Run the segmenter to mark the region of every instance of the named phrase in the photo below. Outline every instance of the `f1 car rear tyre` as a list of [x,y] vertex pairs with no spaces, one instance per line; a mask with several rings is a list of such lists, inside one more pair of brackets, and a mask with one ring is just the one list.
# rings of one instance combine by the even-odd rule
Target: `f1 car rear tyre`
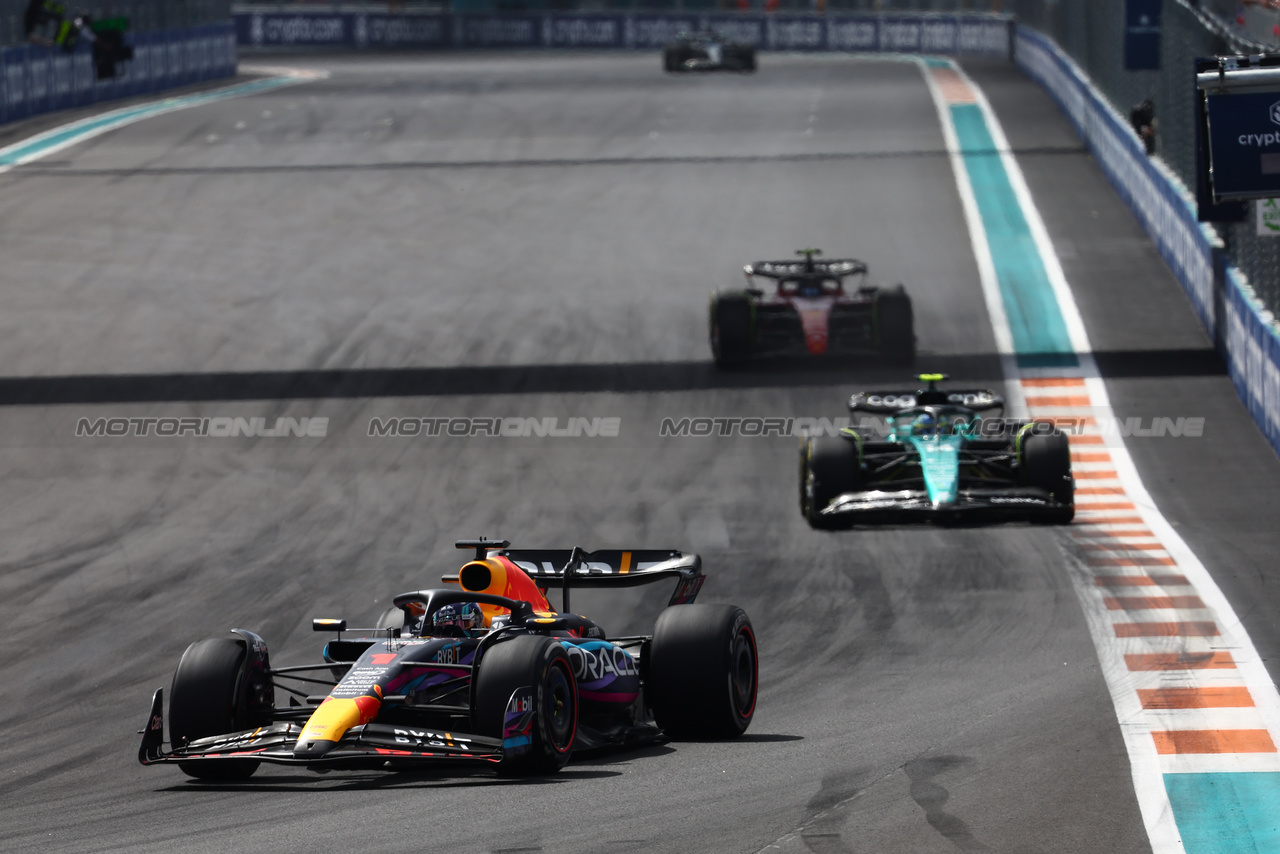
[[755,49],[748,46],[742,47],[726,48],[723,55],[724,66],[742,72],[752,72],[756,70]]
[[[249,729],[244,709],[248,687],[244,672],[247,650],[244,641],[228,638],[214,638],[196,642],[187,648],[176,669],[170,691],[169,716],[170,739],[173,745],[180,746],[190,740]],[[203,760],[179,763],[180,769],[190,776],[202,779],[219,780],[248,779],[261,764],[255,760]]]
[[1060,433],[1047,434],[1035,434],[1025,437],[1021,443],[1020,466],[1024,485],[1041,488],[1049,492],[1057,502],[1065,506],[1047,521],[1055,523],[1068,523],[1074,516],[1074,495],[1068,437]]
[[844,493],[855,491],[861,487],[862,479],[860,452],[856,440],[839,436],[821,436],[808,439],[802,450],[804,457],[801,467],[805,480],[801,485],[802,514],[813,528],[828,527],[824,518],[819,515],[835,498]]
[[686,604],[669,607],[658,618],[650,651],[645,691],[658,726],[674,738],[693,737],[728,738],[740,736],[749,727],[757,704],[758,658],[753,628],[747,614],[737,606]]
[[749,297],[741,293],[719,293],[713,298],[710,309],[710,337],[713,356],[717,366],[723,368],[741,365],[750,357],[752,309]]
[[894,288],[878,292],[875,304],[880,353],[888,361],[895,364],[909,364],[915,359],[915,344],[913,310],[912,303],[903,286],[899,285]]
[[577,688],[568,656],[560,642],[545,636],[525,635],[502,641],[484,651],[475,676],[475,704],[473,715],[477,734],[503,739],[507,707],[512,695],[519,687],[532,686],[534,694],[534,711],[529,752],[501,761],[499,771],[509,774],[549,774],[560,770],[569,760],[572,753],[578,724],[579,706]]

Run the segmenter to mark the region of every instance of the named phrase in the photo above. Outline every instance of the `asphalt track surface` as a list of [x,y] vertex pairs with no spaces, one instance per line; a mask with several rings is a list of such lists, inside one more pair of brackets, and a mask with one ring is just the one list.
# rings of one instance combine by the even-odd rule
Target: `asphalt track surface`
[[[840,416],[850,390],[905,381],[903,370],[882,365],[786,366],[720,375],[709,365],[705,299],[747,261],[814,246],[867,259],[876,279],[906,282],[916,302],[921,369],[949,371],[957,384],[1000,385],[1000,367],[936,113],[915,65],[839,57],[764,56],[757,76],[663,76],[655,56],[488,54],[274,59],[333,72],[330,80],[162,116],[108,134],[0,178],[0,405],[0,619],[0,847],[6,851],[388,850],[746,852],[1144,851],[1147,847],[1113,710],[1067,571],[1067,537],[1051,528],[901,529],[813,533],[796,513],[794,438],[660,438],[663,417]],[[740,603],[755,621],[762,657],[760,711],[741,741],[684,743],[581,759],[550,780],[509,782],[486,774],[312,774],[266,767],[248,784],[207,785],[136,763],[137,728],[187,643],[240,625],[266,636],[277,665],[316,661],[312,616],[370,620],[394,593],[432,585],[460,562],[452,540],[486,534],[531,547],[673,547],[701,552],[709,578],[700,601]],[[1129,447],[1154,498],[1222,585],[1274,675],[1280,645],[1271,570],[1278,461],[1239,405],[1185,298],[1047,98],[1006,63],[968,65],[1000,116],[1067,270],[1119,416],[1206,415],[1204,439],[1135,439]],[[80,417],[329,417],[326,438],[76,438]],[[618,438],[368,437],[373,416],[620,417]],[[574,604],[616,633],[648,629],[661,598],[628,593],[606,602],[580,594]]]

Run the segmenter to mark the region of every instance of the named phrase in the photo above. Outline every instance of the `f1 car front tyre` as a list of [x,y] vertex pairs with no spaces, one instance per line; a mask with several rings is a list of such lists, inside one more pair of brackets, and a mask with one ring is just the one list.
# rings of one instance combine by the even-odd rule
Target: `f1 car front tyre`
[[748,615],[740,608],[728,605],[685,604],[668,607],[658,618],[650,651],[645,690],[657,724],[671,737],[694,737],[729,738],[741,735],[750,725],[757,704],[758,658],[754,632]]
[[713,297],[710,308],[710,342],[716,366],[723,368],[739,366],[751,356],[752,306],[748,295],[741,293],[720,293]]
[[915,343],[913,309],[911,301],[903,286],[899,285],[891,289],[879,291],[876,296],[875,306],[879,348],[882,356],[888,361],[897,364],[909,364],[915,359]]
[[1064,505],[1049,521],[1064,524],[1070,522],[1074,516],[1074,493],[1068,437],[1062,433],[1028,435],[1021,443],[1020,464],[1022,480],[1025,485],[1043,489],[1050,493],[1059,504]]
[[[244,641],[228,638],[214,638],[196,642],[186,649],[175,672],[170,692],[169,711],[170,740],[176,748],[191,740],[250,729],[244,710],[248,689],[244,671],[247,651]],[[261,764],[255,760],[219,760],[179,762],[180,769],[191,777],[215,780],[237,780],[249,778]]]
[[499,771],[509,774],[547,774],[557,772],[570,760],[577,731],[579,708],[577,688],[568,656],[560,643],[546,636],[526,635],[504,640],[485,650],[476,671],[474,721],[477,734],[503,739],[508,704],[515,690],[527,686],[533,689],[534,710],[530,750],[501,761]]
[[854,439],[838,436],[821,436],[808,439],[802,449],[801,473],[804,480],[801,485],[801,512],[812,528],[828,527],[820,513],[838,496],[859,489],[862,481],[861,462],[858,445]]

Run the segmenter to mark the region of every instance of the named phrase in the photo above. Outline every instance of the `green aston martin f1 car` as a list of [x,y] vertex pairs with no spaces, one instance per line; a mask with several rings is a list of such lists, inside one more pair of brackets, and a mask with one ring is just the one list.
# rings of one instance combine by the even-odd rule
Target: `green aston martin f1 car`
[[1047,421],[1013,421],[1003,418],[1004,398],[989,389],[944,390],[937,387],[944,374],[921,374],[925,389],[857,393],[849,401],[851,411],[885,416],[885,436],[867,437],[848,427],[835,436],[803,437],[800,450],[800,511],[812,527],[826,529],[878,523],[933,522],[956,524],[1019,520],[1046,523],[1068,523],[1074,516],[1074,485],[1067,437]]

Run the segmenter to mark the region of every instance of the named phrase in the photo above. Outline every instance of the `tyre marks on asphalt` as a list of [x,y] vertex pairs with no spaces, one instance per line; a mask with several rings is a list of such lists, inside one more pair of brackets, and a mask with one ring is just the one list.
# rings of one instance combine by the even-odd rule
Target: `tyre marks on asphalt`
[[911,760],[903,768],[911,782],[909,791],[911,798],[924,810],[927,823],[962,852],[989,851],[989,847],[979,842],[970,828],[963,820],[943,809],[950,796],[949,791],[935,780],[941,773],[968,763],[969,758],[956,756],[941,756]]
[[1135,790],[1153,850],[1158,854],[1280,851],[1280,696],[1238,618],[1203,565],[1158,510],[1142,482],[1120,435],[1082,323],[1049,238],[994,114],[977,87],[947,61],[922,62],[944,129],[973,241],[1014,404],[1023,403],[1029,416],[1055,421],[1070,434],[1077,514],[1064,543],[1074,586],[1086,616],[1129,755]]

